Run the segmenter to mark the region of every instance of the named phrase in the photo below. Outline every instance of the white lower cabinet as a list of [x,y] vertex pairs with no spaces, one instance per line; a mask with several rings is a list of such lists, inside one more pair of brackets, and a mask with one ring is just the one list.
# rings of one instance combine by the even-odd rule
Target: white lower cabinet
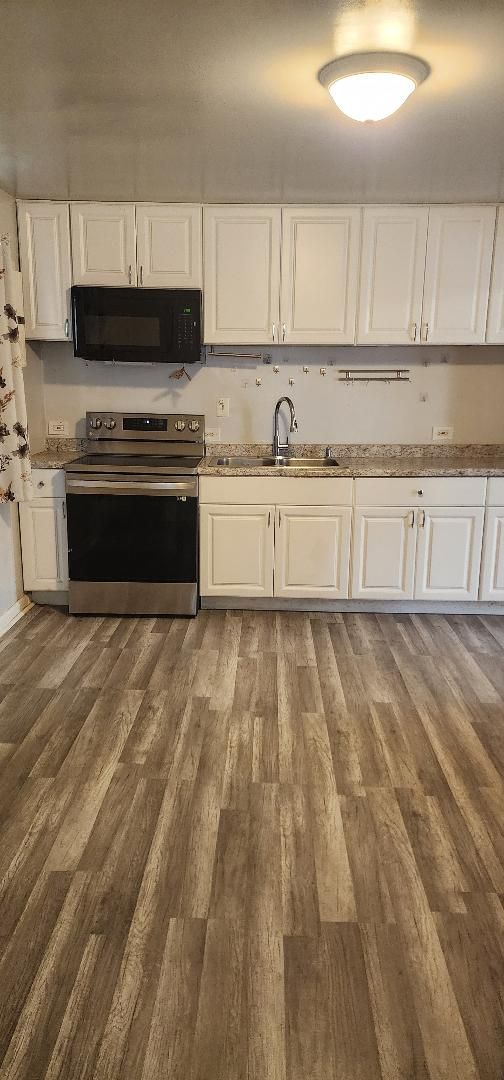
[[65,590],[68,586],[68,561],[65,501],[64,497],[56,498],[47,498],[41,497],[20,504],[20,517],[24,588],[29,591],[56,591]]
[[419,519],[415,585],[415,598],[421,600],[477,600],[478,596],[484,512],[484,507],[435,507],[417,511]]
[[352,562],[352,599],[388,599],[405,600],[413,598],[415,566],[416,534],[414,511],[404,507],[360,507],[354,513],[353,557]]
[[274,528],[275,507],[266,505],[202,505],[200,512],[201,553],[200,564],[200,590],[202,596],[272,597],[273,592]]
[[485,532],[483,548],[480,599],[484,601],[504,601],[504,507],[491,507],[486,510]]
[[280,597],[336,599],[348,598],[349,560],[352,510],[348,508],[321,506],[317,507],[281,506],[276,508],[275,533],[275,562],[274,595]]

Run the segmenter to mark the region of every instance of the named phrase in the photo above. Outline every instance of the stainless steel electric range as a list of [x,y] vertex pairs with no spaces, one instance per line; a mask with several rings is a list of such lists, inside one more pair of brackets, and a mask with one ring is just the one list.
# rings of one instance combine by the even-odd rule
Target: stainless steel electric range
[[71,613],[158,615],[165,614],[196,615],[198,599],[198,466],[204,454],[204,416],[197,414],[86,413],[86,425],[90,451],[66,465],[67,518],[69,553],[69,609]]

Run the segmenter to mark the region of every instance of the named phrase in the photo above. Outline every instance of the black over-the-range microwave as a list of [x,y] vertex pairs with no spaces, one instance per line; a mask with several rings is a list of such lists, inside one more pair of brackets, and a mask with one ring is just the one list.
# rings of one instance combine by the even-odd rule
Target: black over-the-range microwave
[[202,292],[196,289],[156,289],[74,286],[71,291],[74,350],[75,355],[85,360],[124,363],[172,363],[187,364],[199,361],[201,348],[201,320]]

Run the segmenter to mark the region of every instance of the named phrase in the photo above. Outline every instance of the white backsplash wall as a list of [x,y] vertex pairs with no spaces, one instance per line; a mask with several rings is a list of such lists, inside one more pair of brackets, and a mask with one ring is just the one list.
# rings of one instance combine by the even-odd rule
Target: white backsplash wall
[[[274,404],[283,393],[293,397],[300,427],[292,441],[324,443],[366,442],[389,443],[430,443],[433,425],[454,426],[454,442],[504,442],[504,347],[332,348],[278,347],[270,350],[273,362],[270,366],[256,361],[209,358],[207,364],[188,367],[191,381],[169,379],[174,367],[112,367],[96,363],[87,365],[75,357],[67,343],[48,343],[41,346],[45,420],[67,419],[71,435],[84,435],[85,410],[107,410],[205,413],[207,429],[220,428],[222,442],[271,442]],[[344,385],[338,381],[340,368],[410,368],[411,383],[401,385],[372,384]],[[216,404],[219,397],[230,398],[230,418],[216,418]],[[279,373],[275,375],[272,364],[279,364]],[[326,375],[320,375],[320,367],[326,367]]]

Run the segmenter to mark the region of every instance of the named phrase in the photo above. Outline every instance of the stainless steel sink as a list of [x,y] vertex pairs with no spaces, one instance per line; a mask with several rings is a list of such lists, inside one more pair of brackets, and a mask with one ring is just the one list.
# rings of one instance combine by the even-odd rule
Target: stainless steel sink
[[337,467],[339,463],[335,458],[293,457],[277,457],[230,456],[226,457],[220,457],[216,460],[218,465],[234,468],[259,467],[282,467],[307,469],[324,467]]

